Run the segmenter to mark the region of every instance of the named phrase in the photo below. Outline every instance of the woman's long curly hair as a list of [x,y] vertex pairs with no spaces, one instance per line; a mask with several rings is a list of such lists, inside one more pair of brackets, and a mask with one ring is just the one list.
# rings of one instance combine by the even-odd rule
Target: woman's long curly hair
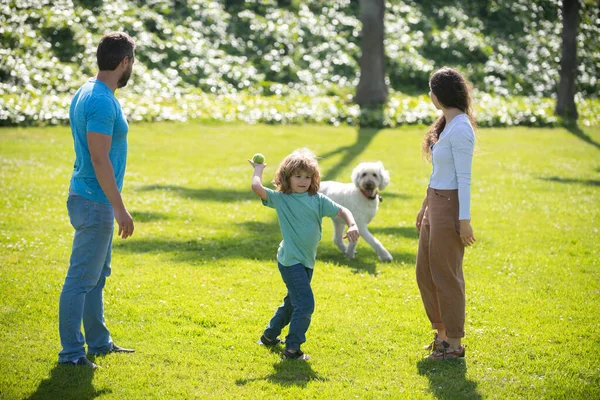
[[[462,75],[457,70],[447,67],[443,67],[432,74],[429,83],[430,88],[432,92],[437,98],[441,106],[448,108],[458,108],[468,116],[472,126],[476,128],[476,121],[474,117],[471,104],[470,85]],[[429,128],[422,143],[422,152],[424,157],[431,162],[431,144],[437,142],[446,125],[445,117],[442,114]]]
[[281,163],[275,174],[273,182],[278,191],[287,194],[292,193],[290,178],[296,173],[300,171],[306,172],[312,175],[311,183],[308,190],[309,195],[313,195],[317,193],[320,187],[320,173],[317,158],[310,150],[306,148],[296,150],[286,157]]

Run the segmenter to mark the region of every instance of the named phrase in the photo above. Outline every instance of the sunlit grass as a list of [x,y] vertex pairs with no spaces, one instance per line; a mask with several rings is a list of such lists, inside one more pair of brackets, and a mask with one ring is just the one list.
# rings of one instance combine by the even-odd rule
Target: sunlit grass
[[[95,373],[58,367],[58,298],[67,267],[72,236],[65,205],[68,181],[73,163],[72,136],[67,128],[0,129],[0,322],[0,398],[84,398],[96,396],[119,399],[158,398],[580,398],[588,399],[600,397],[599,323],[595,311],[600,305],[599,253],[600,129],[479,129],[473,179],[472,212],[477,245],[467,251],[465,267],[467,290],[466,362],[430,363],[421,361],[430,332],[413,274],[418,235],[412,225],[426,188],[430,167],[421,160],[419,152],[423,126],[382,131],[324,126],[133,124],[130,133],[130,155],[123,197],[137,224],[133,238],[114,241],[113,274],[108,280],[105,295],[107,323],[117,344],[137,348],[134,355],[113,355],[95,359],[103,368]],[[280,355],[255,344],[285,290],[276,268],[275,255],[280,236],[274,212],[262,206],[249,189],[251,170],[246,160],[259,150],[267,157],[266,183],[281,159],[295,148],[307,145],[320,155],[324,177],[347,181],[353,166],[361,160],[382,160],[393,178],[371,229],[396,259],[390,264],[380,263],[367,244],[359,243],[357,260],[345,261],[331,242],[332,228],[326,219],[313,283],[317,306],[304,350],[315,358],[308,363],[280,361]]]

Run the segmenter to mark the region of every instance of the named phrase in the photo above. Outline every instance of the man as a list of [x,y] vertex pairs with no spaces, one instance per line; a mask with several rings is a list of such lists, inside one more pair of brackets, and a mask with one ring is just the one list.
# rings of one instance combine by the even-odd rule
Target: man
[[[95,78],[89,79],[75,94],[70,109],[70,122],[76,155],[67,204],[70,221],[75,231],[69,267],[60,297],[59,314],[59,328],[62,350],[59,354],[59,363],[97,368],[85,355],[84,340],[88,346],[88,355],[101,355],[113,352],[134,352],[115,345],[105,324],[103,312],[103,290],[106,278],[111,272],[111,259],[114,219],[118,225],[118,235],[124,239],[132,235],[134,230],[134,223],[121,198],[121,192],[126,165],[128,124],[123,114],[120,104],[114,95],[115,89],[125,87],[131,75],[134,62],[135,43],[131,37],[124,33],[116,32],[105,35],[101,40],[97,50],[98,72]],[[82,320],[86,337],[80,332]]]

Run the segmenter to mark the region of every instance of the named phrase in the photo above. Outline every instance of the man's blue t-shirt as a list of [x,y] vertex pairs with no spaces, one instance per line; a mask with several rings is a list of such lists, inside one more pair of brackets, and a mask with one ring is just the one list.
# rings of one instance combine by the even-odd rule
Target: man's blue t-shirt
[[112,141],[109,156],[114,171],[116,183],[119,191],[122,190],[125,171],[128,146],[127,142],[128,124],[123,114],[121,106],[111,89],[102,82],[92,78],[77,91],[72,101],[70,109],[70,122],[74,143],[76,158],[70,185],[70,192],[91,200],[106,204],[110,204],[97,179],[91,160],[87,139],[87,132],[93,132],[112,136]]
[[309,268],[314,268],[316,257],[317,246],[322,236],[322,219],[327,216],[332,218],[336,216],[341,207],[326,196],[320,193],[310,195],[306,192],[286,194],[266,188],[267,201],[263,201],[263,205],[276,209],[283,239],[279,247],[277,257],[278,262],[284,266],[290,266],[300,263]]

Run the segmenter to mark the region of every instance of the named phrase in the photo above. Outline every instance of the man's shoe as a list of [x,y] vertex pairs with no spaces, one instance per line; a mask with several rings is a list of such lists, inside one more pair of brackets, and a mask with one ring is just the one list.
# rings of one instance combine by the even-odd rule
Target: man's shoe
[[134,353],[135,351],[134,349],[130,349],[124,348],[118,346],[113,343],[112,346],[111,351],[110,349],[109,353],[117,352],[126,353]]
[[89,360],[88,360],[85,356],[81,357],[76,361],[72,361],[60,362],[58,363],[62,365],[83,366],[88,367],[92,369],[96,369],[99,368],[97,364],[94,363]]
[[111,349],[107,352],[95,353],[88,352],[88,355],[97,356],[101,356],[106,355],[112,353],[133,353],[136,351],[133,349],[129,349],[123,348],[112,343],[111,345]]

